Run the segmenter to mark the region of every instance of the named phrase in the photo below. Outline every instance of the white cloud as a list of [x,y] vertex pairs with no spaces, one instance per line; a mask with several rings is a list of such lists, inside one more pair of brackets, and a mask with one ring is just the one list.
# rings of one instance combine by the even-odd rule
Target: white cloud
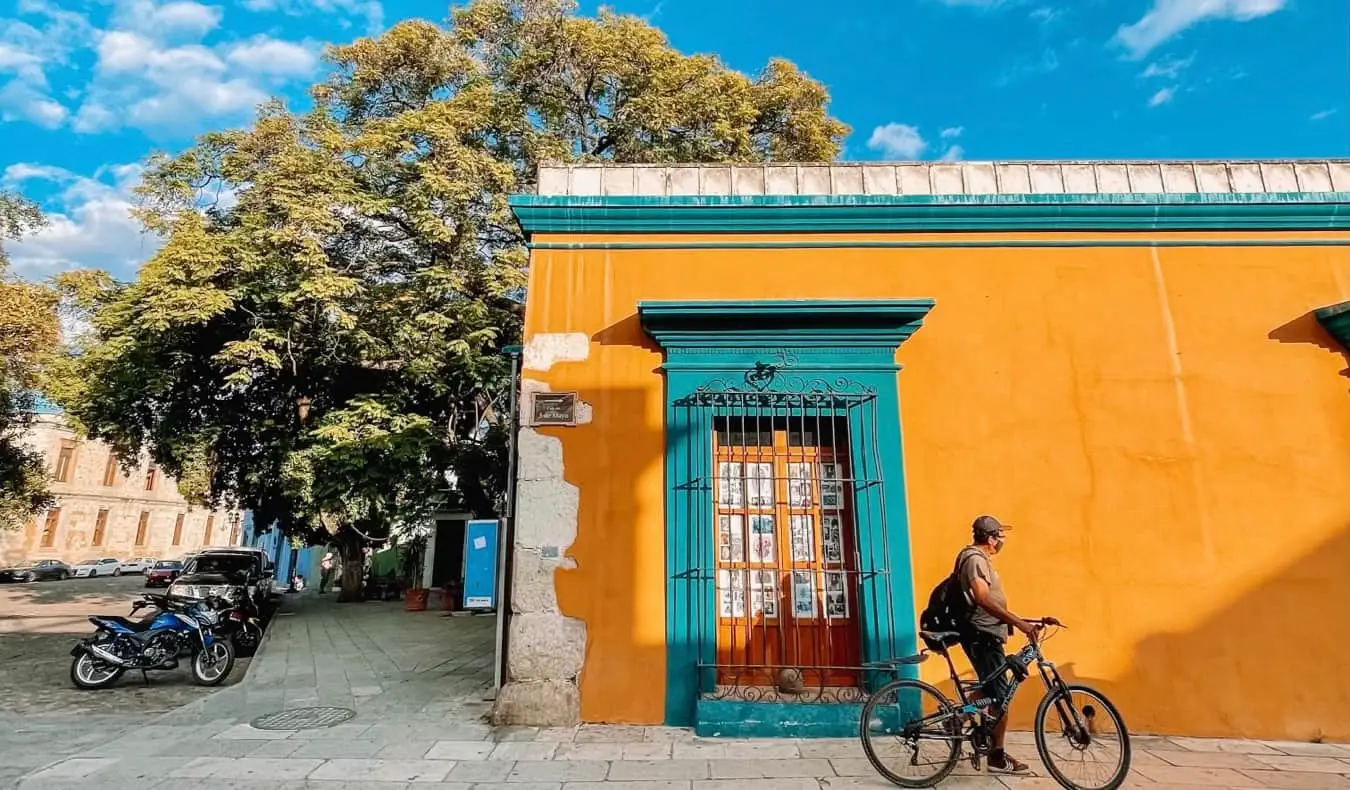
[[1175,95],[1176,91],[1175,87],[1167,87],[1159,90],[1152,95],[1148,103],[1148,107],[1156,107],[1171,102]]
[[52,95],[48,78],[49,71],[68,65],[71,54],[89,41],[92,29],[83,15],[49,5],[43,0],[20,0],[16,7],[19,13],[28,15],[35,24],[17,18],[0,19],[0,121],[27,121],[48,129],[59,127],[69,113],[68,109]]
[[948,139],[958,137],[964,132],[964,127],[960,126],[952,127],[941,130],[940,135],[943,139]]
[[1165,58],[1149,64],[1140,75],[1141,78],[1163,78],[1174,79],[1194,62],[1196,56],[1193,54],[1185,59],[1173,58]]
[[1136,22],[1119,28],[1114,40],[1128,49],[1134,58],[1142,58],[1159,45],[1198,23],[1209,20],[1249,21],[1280,11],[1288,0],[1153,0],[1153,7]]
[[159,237],[144,233],[140,224],[131,214],[134,189],[141,177],[141,167],[136,164],[103,166],[91,177],[80,176],[64,169],[27,163],[8,166],[0,180],[5,186],[16,188],[31,180],[41,180],[60,186],[59,196],[47,204],[48,225],[35,234],[7,245],[15,271],[20,276],[33,279],[76,268],[103,268],[120,278],[128,278],[160,245]]
[[248,40],[232,45],[225,56],[230,63],[259,74],[304,77],[311,75],[317,67],[318,57],[314,47],[269,38],[260,34]]
[[69,114],[66,107],[38,88],[25,81],[16,79],[0,87],[0,119],[7,122],[26,121],[47,129],[59,128]]
[[383,26],[383,8],[379,0],[243,0],[242,5],[249,10],[259,12],[279,12],[291,16],[303,16],[314,14],[353,16],[365,20],[366,33],[373,34],[379,32]]
[[880,152],[886,157],[892,159],[916,159],[928,147],[928,143],[924,140],[915,126],[892,122],[874,129],[867,143],[868,148]]
[[209,6],[187,0],[173,0],[161,4],[153,0],[118,0],[109,27],[113,29],[133,31],[155,39],[167,41],[180,38],[196,40],[218,27],[223,16],[223,10],[218,6]]
[[941,157],[941,161],[959,161],[963,159],[965,152],[962,146],[958,145],[952,145],[944,151]]
[[1320,121],[1330,117],[1336,113],[1336,109],[1332,108],[1313,113],[1310,117],[1310,120],[1315,121]]

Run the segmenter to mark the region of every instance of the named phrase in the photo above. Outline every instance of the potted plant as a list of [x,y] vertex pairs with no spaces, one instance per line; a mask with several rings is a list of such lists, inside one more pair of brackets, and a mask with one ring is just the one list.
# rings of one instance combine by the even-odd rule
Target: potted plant
[[401,546],[401,574],[404,587],[405,611],[426,611],[430,591],[420,583],[427,540],[424,535],[414,535]]

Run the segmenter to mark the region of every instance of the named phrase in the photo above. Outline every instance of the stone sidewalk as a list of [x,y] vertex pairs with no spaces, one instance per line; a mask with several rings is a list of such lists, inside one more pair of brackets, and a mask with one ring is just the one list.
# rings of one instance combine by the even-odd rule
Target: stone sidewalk
[[[25,790],[53,788],[236,788],[243,790],[426,788],[449,790],[833,790],[893,787],[874,773],[854,739],[706,740],[675,728],[594,725],[568,729],[490,728],[481,719],[488,709],[494,620],[490,617],[448,617],[438,612],[406,613],[396,604],[337,605],[308,595],[277,617],[261,652],[244,682],[29,773],[18,785]],[[1308,790],[1350,790],[1350,746],[1210,740],[1135,736],[1131,789],[1158,790],[1210,788]],[[956,790],[1039,790],[1056,787],[1037,763],[1029,734],[1010,735],[1018,756],[1032,764],[1036,775],[1009,779],[974,774],[966,762],[941,787]],[[295,707],[338,707],[354,714],[347,721],[325,729],[261,730],[250,725],[257,717]]]

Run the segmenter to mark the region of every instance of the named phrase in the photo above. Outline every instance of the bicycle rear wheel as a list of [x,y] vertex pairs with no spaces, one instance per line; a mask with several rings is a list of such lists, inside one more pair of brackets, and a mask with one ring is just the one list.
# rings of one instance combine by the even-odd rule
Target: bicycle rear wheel
[[959,759],[961,724],[953,706],[938,689],[920,681],[904,679],[888,683],[871,696],[863,709],[860,724],[860,736],[865,754],[872,765],[881,775],[898,786],[909,788],[933,787],[947,777],[955,768]]
[[[1128,776],[1131,758],[1129,735],[1123,719],[1113,704],[1101,693],[1085,685],[1064,685],[1046,694],[1039,704],[1036,714],[1034,732],[1038,753],[1051,776],[1067,790],[1117,790]],[[1071,778],[1070,773],[1084,778]]]

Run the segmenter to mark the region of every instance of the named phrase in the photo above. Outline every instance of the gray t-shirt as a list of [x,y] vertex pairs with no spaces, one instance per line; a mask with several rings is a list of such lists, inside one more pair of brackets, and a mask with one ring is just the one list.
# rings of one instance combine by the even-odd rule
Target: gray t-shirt
[[[982,551],[976,549],[962,552],[960,577],[962,590],[972,602],[971,592],[973,581],[977,578],[983,579],[989,587],[990,597],[1004,608],[1007,609],[1007,598],[1001,584],[1001,580],[988,556]],[[976,629],[995,637],[1001,641],[1006,641],[1009,636],[1009,627],[995,616],[976,603],[971,617],[972,623]]]

